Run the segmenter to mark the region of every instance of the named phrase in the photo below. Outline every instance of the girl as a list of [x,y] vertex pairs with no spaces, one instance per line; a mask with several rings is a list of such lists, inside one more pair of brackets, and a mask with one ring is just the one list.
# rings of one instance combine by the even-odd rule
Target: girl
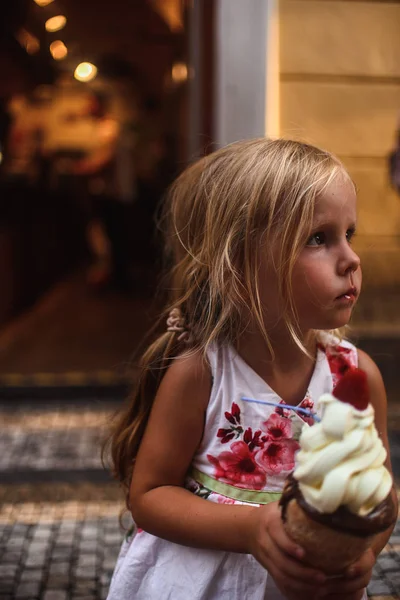
[[[322,393],[329,392],[348,366],[357,364],[367,371],[379,430],[387,446],[385,390],[378,369],[370,358],[334,332],[348,323],[361,286],[360,260],[351,247],[356,224],[356,197],[353,183],[340,162],[327,152],[295,141],[258,139],[231,144],[189,167],[173,185],[165,210],[168,254],[172,262],[167,328],[142,357],[142,371],[133,401],[115,425],[111,449],[116,474],[126,489],[128,506],[137,525],[123,544],[110,587],[109,600],[261,600],[327,598],[358,600],[363,597],[375,558],[388,540],[390,531],[381,534],[369,551],[340,578],[331,580],[307,564],[305,553],[284,533],[277,501],[287,475],[292,471],[303,419],[284,404],[311,408]],[[276,403],[272,406],[246,402],[245,397]]]

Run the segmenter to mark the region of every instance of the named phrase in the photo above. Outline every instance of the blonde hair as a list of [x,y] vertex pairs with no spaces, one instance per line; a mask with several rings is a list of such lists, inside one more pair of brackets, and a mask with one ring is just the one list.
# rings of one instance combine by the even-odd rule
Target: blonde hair
[[[179,308],[190,329],[193,349],[205,353],[210,344],[235,343],[246,325],[243,321],[243,307],[253,316],[273,354],[263,317],[258,281],[258,270],[262,253],[269,244],[279,242],[275,265],[278,275],[278,292],[282,301],[282,315],[296,343],[303,347],[297,332],[297,321],[291,294],[291,272],[301,249],[310,236],[315,200],[340,173],[348,177],[342,163],[328,152],[307,144],[289,140],[261,138],[233,143],[201,159],[186,169],[173,184],[163,210],[161,222],[166,238],[167,255],[172,265],[170,270],[169,301],[161,318],[165,320],[173,307]],[[147,350],[141,359],[139,380],[130,404],[117,420],[111,438],[111,449],[115,475],[128,489],[134,462],[158,386],[171,360],[183,351],[175,332],[163,332]]]

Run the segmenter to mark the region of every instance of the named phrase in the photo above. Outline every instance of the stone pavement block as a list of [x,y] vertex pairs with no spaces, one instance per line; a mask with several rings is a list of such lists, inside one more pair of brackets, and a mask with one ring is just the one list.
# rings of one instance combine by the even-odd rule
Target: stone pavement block
[[395,532],[395,535],[392,535],[390,539],[390,543],[393,544],[400,544],[400,533]]
[[50,590],[45,592],[43,596],[43,600],[67,600],[68,596],[67,592],[62,590]]
[[43,570],[29,569],[24,569],[21,575],[21,577],[20,581],[25,583],[26,582],[37,582],[42,580],[43,576],[44,575]]
[[26,598],[30,600],[39,596],[40,586],[40,582],[29,582],[27,583],[22,583],[18,585],[15,596],[17,599],[21,598]]
[[2,564],[11,563],[18,563],[20,559],[22,552],[22,547],[19,552],[7,552],[7,551],[3,554],[1,558],[1,562]]
[[102,566],[104,571],[113,571],[115,566],[116,560],[117,559],[108,559],[104,561]]
[[63,562],[70,559],[72,553],[73,553],[74,549],[71,545],[70,547],[65,547],[54,549],[51,555],[51,558],[52,562]]
[[393,572],[388,572],[384,574],[388,580],[389,578],[390,580],[391,585],[395,587],[398,592],[400,593],[400,567],[398,567],[397,571]]
[[25,566],[34,568],[34,567],[38,568],[43,566],[46,562],[47,559],[45,554],[38,554],[34,553],[36,554],[28,554],[28,555],[25,562]]
[[18,537],[17,534],[20,534],[20,536],[25,536],[27,532],[30,528],[32,526],[22,523],[18,523],[17,521],[13,527],[12,533],[14,537]]
[[2,579],[1,581],[0,588],[0,592],[5,594],[6,593],[11,593],[14,589],[15,587],[14,580],[6,579]]
[[105,544],[110,545],[120,545],[123,537],[119,532],[115,532],[113,533],[106,533],[104,536],[104,540]]
[[377,581],[371,581],[371,582],[368,587],[368,594],[371,595],[377,595],[375,594],[386,595],[384,594],[390,595],[392,594],[392,590],[384,581],[380,580],[375,580]]
[[75,575],[77,578],[81,578],[85,577],[86,578],[90,578],[94,580],[96,575],[96,570],[94,565],[92,566],[83,566],[85,567],[78,566],[75,571]]
[[64,533],[59,533],[57,536],[55,544],[56,546],[60,546],[71,545],[74,541],[74,537],[75,537],[73,532],[66,532]]
[[109,585],[111,581],[112,575],[112,573],[104,573],[106,572],[102,573],[99,580],[101,585],[105,587]]
[[96,527],[91,527],[89,528],[83,528],[81,532],[81,539],[90,540],[97,539],[98,535],[98,531]]
[[13,563],[15,564],[12,564],[0,565],[0,581],[1,581],[6,578],[12,578],[14,577],[16,573],[18,568],[18,564]]
[[400,570],[400,561],[396,560],[396,558],[389,554],[385,554],[387,555],[382,555],[378,557],[377,561],[379,565],[382,569],[384,571],[396,571]]
[[19,549],[23,547],[26,541],[25,537],[15,537],[13,532],[12,537],[10,537],[7,542],[6,545],[7,550],[15,550]]
[[63,520],[60,525],[59,529],[60,533],[62,531],[75,531],[75,530],[77,526],[77,522],[71,519],[63,519]]
[[89,567],[95,567],[97,559],[97,558],[95,554],[80,554],[78,558],[78,561],[77,566],[82,568]]
[[70,567],[70,563],[68,562],[55,562],[51,561],[49,572],[50,576],[55,575],[65,575],[69,573]]
[[64,590],[69,588],[71,580],[69,574],[54,574],[49,576],[45,586],[47,590],[48,589]]
[[83,553],[86,552],[95,552],[98,544],[98,541],[95,539],[92,539],[88,540],[81,540],[79,544],[79,551]]
[[28,554],[31,555],[35,554],[42,555],[46,555],[50,543],[50,539],[47,540],[33,541],[29,544],[28,545]]
[[77,583],[73,588],[73,595],[76,596],[80,595],[81,596],[85,596],[94,594],[96,591],[96,585],[94,581],[92,581],[84,584],[82,583]]

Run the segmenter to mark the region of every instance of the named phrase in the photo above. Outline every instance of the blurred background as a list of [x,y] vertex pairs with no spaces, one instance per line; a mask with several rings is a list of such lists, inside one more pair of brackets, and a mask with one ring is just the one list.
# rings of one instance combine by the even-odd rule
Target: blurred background
[[[0,7],[0,519],[0,599],[26,598],[52,600],[105,598],[123,533],[118,520],[123,506],[122,494],[99,458],[106,424],[124,399],[135,376],[135,356],[156,317],[162,296],[160,241],[155,223],[157,208],[169,183],[192,160],[234,140],[265,135],[297,138],[326,148],[341,157],[356,183],[359,195],[359,228],[354,244],[363,261],[364,288],[348,335],[372,355],[382,370],[389,396],[389,430],[396,481],[400,483],[400,404],[398,400],[400,345],[400,0],[115,0],[2,0]],[[400,528],[396,529],[377,565],[369,591],[371,596],[400,599]],[[125,513],[122,526],[130,525]]]

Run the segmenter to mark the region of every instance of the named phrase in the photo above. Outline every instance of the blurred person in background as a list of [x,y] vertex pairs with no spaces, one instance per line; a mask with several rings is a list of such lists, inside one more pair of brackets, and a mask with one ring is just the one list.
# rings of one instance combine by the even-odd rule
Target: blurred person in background
[[107,98],[97,93],[90,108],[91,117],[96,121],[97,143],[75,167],[75,173],[86,176],[91,206],[91,215],[88,228],[89,247],[95,260],[88,273],[88,283],[96,288],[112,287],[120,291],[130,291],[132,286],[130,274],[130,256],[128,240],[128,226],[131,207],[136,198],[135,149],[137,141],[135,123],[117,120],[110,111]]
[[389,155],[389,174],[390,182],[392,186],[400,196],[400,117],[399,117],[396,134],[395,146],[393,150]]
[[391,184],[398,194],[400,195],[400,128],[397,132],[397,146],[392,152],[389,157],[389,172],[390,180]]

